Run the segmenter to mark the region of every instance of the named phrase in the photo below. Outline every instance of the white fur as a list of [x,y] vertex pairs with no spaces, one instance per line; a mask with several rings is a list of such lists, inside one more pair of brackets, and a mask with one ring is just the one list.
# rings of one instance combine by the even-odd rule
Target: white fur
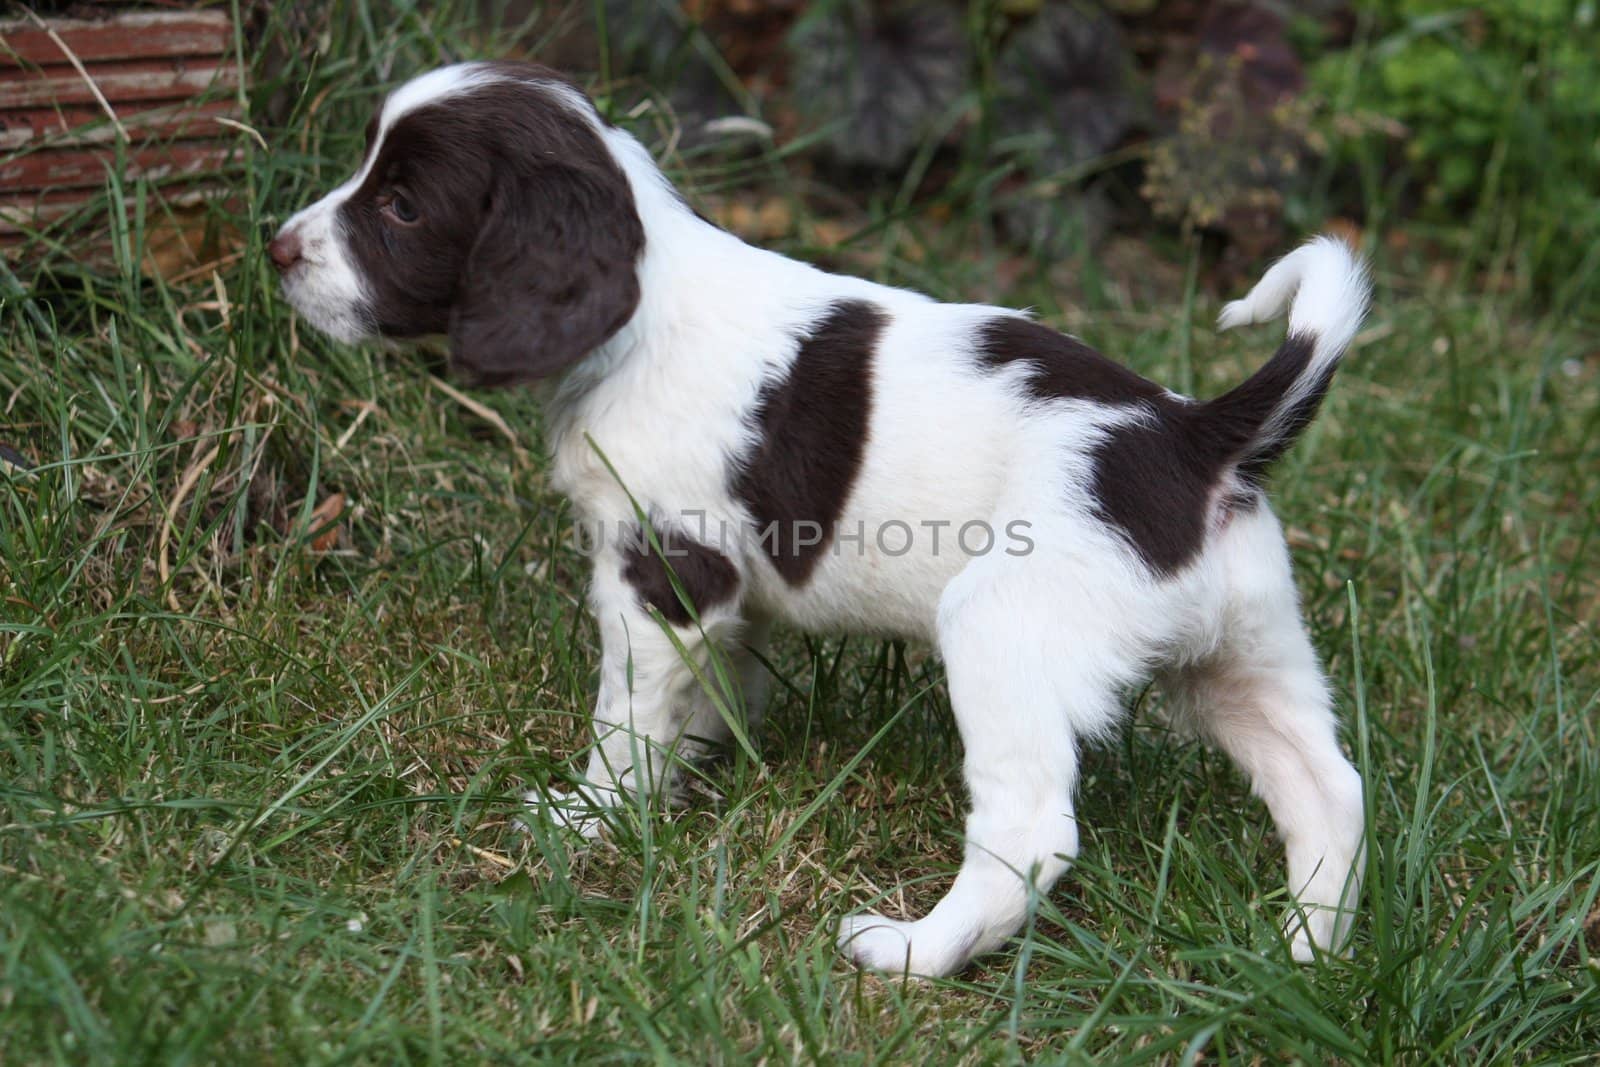
[[[937,303],[922,295],[830,273],[747,245],[694,217],[635,138],[599,122],[581,94],[550,84],[551,96],[588,117],[629,179],[646,233],[639,308],[622,330],[552,386],[549,417],[553,478],[586,523],[631,523],[636,504],[661,521],[692,514],[740,573],[740,596],[669,634],[622,578],[623,559],[612,545],[597,555],[591,595],[603,642],[587,800],[616,804],[620,789],[669,785],[671,758],[728,733],[695,669],[717,650],[732,658],[756,714],[762,674],[754,659],[770,624],[900,635],[936,644],[946,663],[971,797],[964,862],[950,892],[927,916],[907,922],[864,913],[843,922],[838,943],[859,964],[886,971],[946,975],[1008,939],[1023,923],[1031,891],[1046,891],[1075,857],[1080,836],[1073,807],[1079,742],[1114,730],[1127,688],[1158,672],[1188,722],[1239,761],[1284,835],[1295,909],[1285,922],[1296,958],[1344,947],[1356,901],[1362,851],[1362,785],[1337,744],[1330,696],[1303,627],[1281,530],[1267,505],[1216,517],[1200,555],[1170,577],[1154,573],[1095,509],[1091,450],[1111,428],[1146,415],[1140,407],[1024,398],[1019,368],[981,370],[974,357],[975,330],[1007,310]],[[868,299],[888,317],[873,358],[871,436],[835,542],[806,584],[792,588],[756,547],[717,536],[748,527],[746,508],[729,490],[729,471],[755,444],[750,416],[762,385],[785,371],[801,337],[836,300]],[[1339,358],[1366,304],[1362,269],[1342,244],[1323,238],[1286,257],[1220,319],[1224,328],[1266,320],[1289,308],[1291,329],[1318,335],[1313,364]],[[306,235],[308,263],[290,280],[289,296],[318,326],[341,338],[361,333],[354,307],[362,287],[329,217],[360,175],[291,221]],[[406,109],[461,93],[484,73],[471,66],[427,75],[395,93],[382,113],[385,130]],[[982,521],[998,532],[1025,522],[1029,553],[950,551],[961,524]],[[872,533],[897,520],[912,527],[918,546],[900,555],[886,549]],[[944,551],[931,551],[929,523],[943,523]]]

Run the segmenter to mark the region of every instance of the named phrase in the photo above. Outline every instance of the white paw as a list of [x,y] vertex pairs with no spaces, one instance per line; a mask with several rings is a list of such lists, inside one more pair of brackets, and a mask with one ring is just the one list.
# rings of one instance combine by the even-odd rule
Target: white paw
[[1285,931],[1290,939],[1291,958],[1297,962],[1313,962],[1320,956],[1349,956],[1349,920],[1341,924],[1338,908],[1328,905],[1303,905],[1303,912],[1294,913],[1286,920]]
[[864,913],[842,919],[837,937],[837,945],[842,952],[861,968],[892,974],[914,973],[912,967],[911,934],[913,923],[890,919],[873,913]]
[[926,919],[916,922],[896,920],[873,913],[864,913],[842,919],[837,940],[838,948],[861,968],[891,975],[926,977],[944,977],[959,971],[970,958],[971,939],[955,941],[944,935]]
[[1303,926],[1299,924],[1298,920],[1293,920],[1294,931],[1290,943],[1291,956],[1294,961],[1302,963],[1313,962],[1316,958],[1316,948]]
[[524,801],[534,816],[575,833],[587,841],[599,840],[606,826],[605,815],[615,808],[614,793],[604,791],[543,794],[531,791],[524,794]]

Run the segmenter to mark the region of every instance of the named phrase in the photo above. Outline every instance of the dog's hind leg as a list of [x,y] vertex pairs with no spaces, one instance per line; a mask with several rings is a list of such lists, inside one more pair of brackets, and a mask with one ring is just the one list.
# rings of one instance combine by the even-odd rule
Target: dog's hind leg
[[1285,844],[1289,886],[1297,907],[1284,924],[1294,958],[1309,961],[1317,951],[1340,952],[1347,943],[1359,894],[1364,834],[1362,781],[1339,747],[1329,690],[1302,622],[1286,547],[1276,519],[1263,501],[1250,511],[1235,516],[1208,561],[1223,568],[1227,587],[1220,643],[1196,662],[1170,672],[1165,682],[1179,717],[1231,756],[1249,778],[1254,792],[1264,800]]
[[971,800],[963,862],[952,888],[927,916],[915,921],[895,921],[872,913],[850,917],[840,926],[839,947],[862,966],[886,972],[936,976],[954,973],[976,955],[996,949],[1021,928],[1035,893],[1048,891],[1077,854],[1079,835],[1074,808],[1079,738],[1108,730],[1120,713],[1122,689],[1133,671],[1133,661],[1119,646],[1128,632],[1094,609],[1115,607],[1083,583],[1064,581],[1058,564],[1039,557],[1009,559],[990,556],[974,560],[950,585],[940,602],[939,635],[955,714],[965,750],[964,772]]

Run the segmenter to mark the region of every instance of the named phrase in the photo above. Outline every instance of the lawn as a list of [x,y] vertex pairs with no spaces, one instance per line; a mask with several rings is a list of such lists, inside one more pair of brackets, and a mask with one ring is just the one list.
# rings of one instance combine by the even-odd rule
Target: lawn
[[[581,752],[598,653],[568,511],[544,480],[538,399],[530,392],[463,393],[414,355],[343,348],[295,323],[262,256],[260,231],[346,176],[379,91],[443,57],[485,51],[460,28],[409,16],[391,25],[359,17],[321,58],[292,58],[283,82],[295,106],[248,154],[243,255],[217,272],[171,284],[139,273],[139,219],[110,269],[0,275],[0,440],[27,464],[0,463],[0,1062],[1089,1062],[1587,1062],[1600,1044],[1600,316],[1584,289],[1533,290],[1491,233],[1473,269],[1459,268],[1423,237],[1367,231],[1377,285],[1374,311],[1319,420],[1276,471],[1273,497],[1291,535],[1305,607],[1370,798],[1368,879],[1352,957],[1295,965],[1280,935],[1283,859],[1262,805],[1227,761],[1167,729],[1159,691],[1137,693],[1120,739],[1087,755],[1081,793],[1082,857],[1015,943],[951,981],[908,982],[858,974],[832,948],[836,920],[865,905],[915,913],[935,901],[960,862],[959,748],[937,660],[922,648],[855,638],[786,636],[774,654],[776,703],[756,749],[711,766],[686,809],[630,816],[596,847],[523,815],[522,790],[564,787]],[[1277,328],[1213,334],[1219,298],[1181,239],[1074,262],[1015,261],[961,187],[930,204],[887,199],[841,230],[780,152],[736,167],[673,161],[698,196],[778,198],[796,217],[774,246],[948,298],[1022,304],[1162,383],[1210,396],[1265,361]],[[670,140],[648,114],[632,122],[650,144]]]

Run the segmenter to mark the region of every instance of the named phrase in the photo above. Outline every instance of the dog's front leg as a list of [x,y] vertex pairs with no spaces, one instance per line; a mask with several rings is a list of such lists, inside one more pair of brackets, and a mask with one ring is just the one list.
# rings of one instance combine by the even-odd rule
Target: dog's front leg
[[631,793],[653,799],[675,790],[680,777],[678,764],[701,755],[722,735],[702,736],[714,722],[700,710],[712,703],[706,693],[709,632],[727,627],[731,614],[725,607],[696,621],[674,621],[642,598],[617,568],[598,567],[591,598],[602,638],[600,678],[592,722],[593,740],[582,784],[576,794],[562,799],[555,813],[562,822],[588,837],[599,836],[605,811],[619,807]]

